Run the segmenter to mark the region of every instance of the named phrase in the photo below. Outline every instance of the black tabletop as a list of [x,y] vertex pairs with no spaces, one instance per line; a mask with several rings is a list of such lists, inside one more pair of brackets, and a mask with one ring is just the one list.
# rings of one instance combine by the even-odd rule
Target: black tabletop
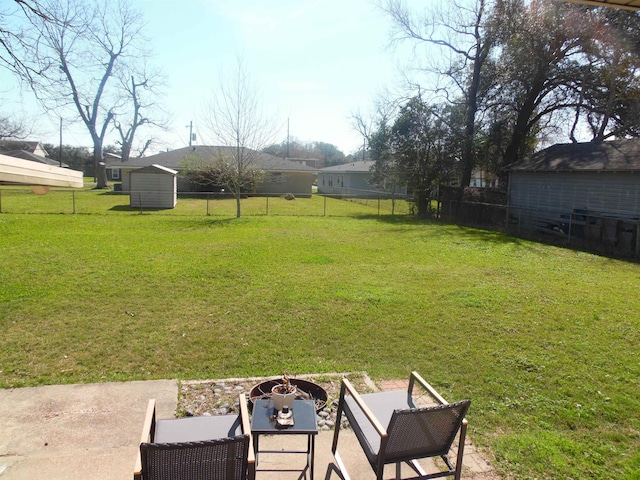
[[294,421],[294,426],[281,427],[277,425],[274,415],[276,414],[272,401],[265,399],[260,399],[255,402],[253,407],[251,429],[252,433],[257,434],[318,434],[315,406],[314,400],[294,400],[292,410]]

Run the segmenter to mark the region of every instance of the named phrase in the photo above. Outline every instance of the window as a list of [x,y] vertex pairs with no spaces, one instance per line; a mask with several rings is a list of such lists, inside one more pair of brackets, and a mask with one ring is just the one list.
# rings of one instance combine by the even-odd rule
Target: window
[[120,169],[112,169],[112,180],[119,180],[120,178]]

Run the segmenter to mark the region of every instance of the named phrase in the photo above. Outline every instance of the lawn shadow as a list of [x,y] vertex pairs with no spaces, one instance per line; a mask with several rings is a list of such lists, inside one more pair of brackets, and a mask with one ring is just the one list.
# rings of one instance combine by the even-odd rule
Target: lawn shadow
[[[471,226],[458,225],[453,223],[443,222],[436,219],[421,219],[415,216],[401,215],[386,215],[382,216],[366,214],[353,217],[358,220],[373,220],[390,225],[407,226],[416,226],[431,227],[429,231],[429,236],[434,238],[455,236],[455,238],[462,239],[475,240],[500,244],[511,244],[523,247],[532,243],[530,240],[520,238],[512,236],[500,231]],[[396,230],[399,233],[408,232],[408,230],[400,228]]]
[[170,211],[174,209],[170,208],[152,208],[146,207],[142,208],[138,207],[132,207],[129,205],[117,205],[109,208],[108,211],[121,212],[136,212],[140,213],[151,212],[155,212]]

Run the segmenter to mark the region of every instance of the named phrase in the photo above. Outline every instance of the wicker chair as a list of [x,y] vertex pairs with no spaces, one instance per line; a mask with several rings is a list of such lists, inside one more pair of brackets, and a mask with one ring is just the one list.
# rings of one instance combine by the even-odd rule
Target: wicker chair
[[[350,478],[343,462],[337,450],[342,414],[345,414],[378,480],[383,478],[385,465],[396,463],[396,478],[401,478],[401,464],[406,463],[418,474],[411,479],[426,479],[453,476],[456,480],[460,479],[467,426],[465,417],[471,402],[467,400],[449,404],[416,372],[411,372],[408,391],[393,391],[359,395],[347,379],[343,379],[338,407],[336,424],[332,446],[332,451],[341,475],[346,480]],[[439,457],[443,460],[446,470],[427,474],[415,460],[429,457]],[[435,405],[418,408],[413,397],[413,391],[416,381],[435,401]],[[458,433],[459,437],[457,457],[455,467],[447,456]]]
[[155,400],[149,401],[134,473],[134,480],[197,480],[201,479],[238,480],[255,480],[255,456],[251,439],[246,397],[243,393],[240,397],[240,414],[203,417],[190,417],[174,419],[156,420]]

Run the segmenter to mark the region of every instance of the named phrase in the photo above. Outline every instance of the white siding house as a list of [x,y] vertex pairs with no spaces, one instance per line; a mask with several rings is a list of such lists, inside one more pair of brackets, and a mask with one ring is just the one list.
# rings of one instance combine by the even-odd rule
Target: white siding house
[[129,176],[130,188],[130,206],[134,208],[148,208],[165,209],[174,208],[177,203],[177,171],[158,165],[152,165],[131,172]]
[[386,185],[382,188],[378,188],[370,183],[373,174],[371,170],[375,163],[374,161],[360,161],[346,164],[327,167],[320,170],[318,174],[317,187],[318,185],[318,193],[325,194],[352,195],[360,197],[376,197],[382,194],[406,194],[406,186]]

